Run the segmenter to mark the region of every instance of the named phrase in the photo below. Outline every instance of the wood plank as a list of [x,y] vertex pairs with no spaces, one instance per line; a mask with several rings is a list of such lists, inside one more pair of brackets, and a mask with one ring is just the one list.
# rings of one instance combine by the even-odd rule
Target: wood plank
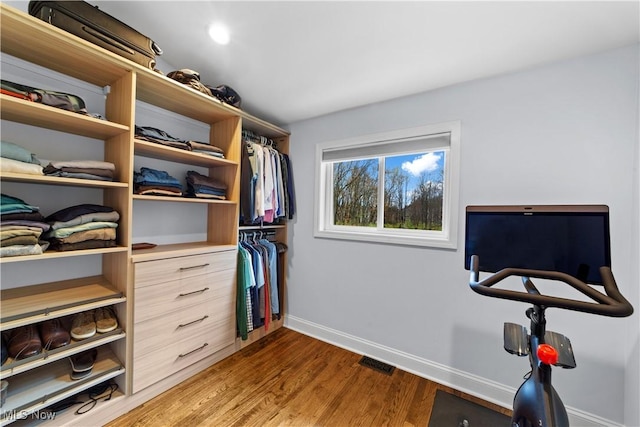
[[39,175],[32,175],[7,172],[0,172],[0,179],[3,181],[19,182],[39,184],[50,185],[69,186],[80,187],[113,188],[126,188],[129,186],[127,182],[120,182],[104,181],[85,179]]
[[359,355],[282,327],[258,341],[111,422],[105,427],[136,426],[140,427],[151,426],[215,425],[234,426],[270,426],[345,425],[427,426],[436,391],[440,389],[456,394],[507,415],[509,410],[480,400],[417,376],[397,369],[389,376],[358,364]]
[[138,139],[135,139],[135,154],[143,156],[167,161],[176,162],[199,166],[207,167],[236,166],[237,168],[238,162],[217,157],[176,148]]
[[107,248],[89,249],[66,251],[46,251],[42,254],[5,257],[0,257],[0,264],[7,263],[31,261],[36,261],[48,259],[63,258],[92,255],[114,254],[128,251],[128,247],[119,246],[117,247]]
[[2,108],[2,119],[64,132],[103,140],[129,130],[128,126],[95,118],[85,115],[38,103],[19,99],[11,96],[0,95],[0,100]]
[[41,284],[32,286],[1,290],[0,306],[2,315],[1,329],[5,330],[47,319],[59,317],[101,306],[109,305],[125,301],[120,292],[102,276],[89,277]]
[[202,122],[211,124],[231,118],[237,114],[232,107],[223,104],[216,99],[165,76],[150,71],[138,73],[137,95],[138,99],[161,108]]
[[191,242],[189,243],[181,243],[175,244],[159,245],[151,249],[146,249],[136,250],[132,252],[132,262],[134,263],[150,261],[162,259],[182,257],[192,255],[196,255],[206,253],[210,253],[230,251],[236,251],[237,245],[213,245],[207,242]]
[[171,196],[163,196],[145,195],[135,194],[132,196],[134,200],[155,201],[171,202],[182,203],[197,203],[212,204],[231,205],[238,203],[234,201],[213,199],[204,199],[191,197]]

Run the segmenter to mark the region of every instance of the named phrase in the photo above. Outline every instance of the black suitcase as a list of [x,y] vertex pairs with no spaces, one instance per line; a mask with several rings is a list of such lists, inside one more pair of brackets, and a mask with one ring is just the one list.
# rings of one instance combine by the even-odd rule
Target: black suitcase
[[115,53],[151,69],[155,68],[157,55],[161,55],[162,51],[154,41],[110,15],[83,1],[30,1],[28,7],[29,14]]

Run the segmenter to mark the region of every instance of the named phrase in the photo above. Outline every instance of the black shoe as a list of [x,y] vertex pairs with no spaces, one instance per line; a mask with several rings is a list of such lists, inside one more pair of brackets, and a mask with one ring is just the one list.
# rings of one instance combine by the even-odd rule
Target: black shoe
[[87,371],[91,371],[94,365],[97,355],[97,349],[94,348],[89,350],[79,353],[69,357],[70,362],[74,373],[82,373]]

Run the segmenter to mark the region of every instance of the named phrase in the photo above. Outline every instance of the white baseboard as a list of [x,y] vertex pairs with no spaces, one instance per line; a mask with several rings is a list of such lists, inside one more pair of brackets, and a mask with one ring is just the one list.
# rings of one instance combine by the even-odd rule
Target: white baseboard
[[[511,408],[512,402],[516,389],[493,381],[388,347],[311,322],[288,314],[285,319],[285,326],[291,329],[361,355],[365,355],[392,365],[402,370],[447,386],[506,408]],[[624,427],[624,426],[574,408],[566,407],[571,427]]]

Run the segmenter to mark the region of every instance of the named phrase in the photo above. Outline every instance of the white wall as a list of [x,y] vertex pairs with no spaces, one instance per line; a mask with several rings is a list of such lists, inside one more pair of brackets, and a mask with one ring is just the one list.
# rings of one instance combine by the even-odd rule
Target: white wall
[[[632,323],[629,332],[629,356],[627,361],[626,376],[627,381],[625,391],[628,403],[625,407],[625,420],[632,420],[638,425],[640,425],[640,405],[636,402],[640,402],[640,316],[637,316],[637,321]],[[632,250],[631,261],[636,260],[635,271],[633,282],[637,285],[632,288],[631,298],[635,301],[639,301],[635,308],[640,311],[640,276],[640,237],[640,221],[636,221],[635,230],[631,236],[635,236],[635,244]],[[634,178],[635,189],[634,193],[635,197],[633,211],[633,218],[640,218],[640,143],[636,143],[636,147],[635,180]],[[636,91],[637,95],[636,102],[637,108],[640,109],[640,78],[636,83]],[[640,137],[640,122],[636,127],[636,134]],[[640,69],[640,62],[635,65]],[[629,421],[627,425],[632,425]]]
[[[640,426],[638,411],[638,264],[638,177],[634,170],[638,165],[638,45],[507,75],[461,84],[421,94],[354,109],[292,124],[291,152],[293,161],[298,213],[291,230],[290,268],[288,286],[289,326],[362,353],[373,354],[419,374],[445,382],[507,406],[528,367],[528,360],[507,354],[502,348],[502,324],[506,321],[527,324],[524,304],[479,296],[470,290],[464,264],[464,206],[472,204],[609,204],[611,214],[613,271],[623,294],[632,296],[636,312],[631,318],[617,319],[552,309],[548,311],[548,329],[567,335],[572,341],[578,365],[577,370],[554,370],[554,384],[570,411],[572,419],[584,423]],[[462,120],[460,222],[458,251],[318,239],[313,237],[314,189],[314,155],[315,143],[453,120]],[[625,379],[625,373],[637,376]]]

